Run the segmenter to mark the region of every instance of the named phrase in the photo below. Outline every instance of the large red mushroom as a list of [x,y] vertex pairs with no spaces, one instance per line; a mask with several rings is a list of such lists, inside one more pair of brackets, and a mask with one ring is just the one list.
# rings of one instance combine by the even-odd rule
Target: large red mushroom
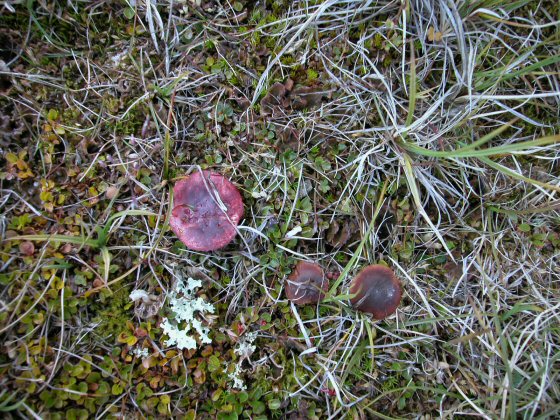
[[353,306],[362,311],[370,313],[377,319],[383,319],[394,313],[401,300],[402,294],[402,288],[400,282],[394,273],[390,268],[380,265],[371,265],[364,268],[352,281],[350,288],[350,293],[355,296],[350,299]]
[[236,228],[244,213],[242,197],[238,190],[230,181],[220,174],[206,170],[192,174],[176,183],[174,187],[174,205],[170,220],[171,229],[188,248],[197,251],[210,251],[222,248],[229,244],[234,238],[237,232]]

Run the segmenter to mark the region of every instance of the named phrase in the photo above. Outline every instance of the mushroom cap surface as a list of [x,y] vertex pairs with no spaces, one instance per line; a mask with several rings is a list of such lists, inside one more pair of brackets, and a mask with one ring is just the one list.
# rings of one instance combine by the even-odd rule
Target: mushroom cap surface
[[352,281],[350,288],[350,294],[357,294],[351,299],[351,303],[359,310],[370,313],[377,319],[382,319],[394,313],[401,300],[402,294],[402,287],[398,279],[390,268],[380,265],[371,265],[364,268]]
[[182,242],[190,249],[198,251],[210,251],[223,248],[233,240],[237,232],[236,227],[243,216],[244,209],[241,195],[235,186],[230,181],[220,174],[206,170],[192,174],[176,183],[174,187],[174,205],[170,220],[170,227]]
[[328,290],[329,283],[322,269],[318,264],[302,261],[300,261],[290,275],[286,283],[286,294],[289,300],[299,305],[315,304],[322,300]]

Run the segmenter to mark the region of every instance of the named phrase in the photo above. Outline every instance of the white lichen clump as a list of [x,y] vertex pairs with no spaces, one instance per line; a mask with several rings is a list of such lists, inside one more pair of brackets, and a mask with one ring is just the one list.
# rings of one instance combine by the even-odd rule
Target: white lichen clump
[[[189,334],[193,328],[198,335],[201,344],[210,344],[212,340],[208,337],[209,329],[203,326],[201,321],[197,319],[196,315],[202,316],[206,313],[214,313],[214,307],[199,297],[195,297],[194,291],[203,285],[201,281],[188,278],[186,286],[180,278],[177,283],[176,290],[170,294],[170,307],[175,315],[173,323],[168,318],[164,318],[161,326],[164,332],[169,338],[166,343],[167,346],[175,345],[180,349],[196,349],[197,345],[196,338]],[[184,328],[179,327],[184,322]]]
[[234,353],[241,356],[241,360],[247,359],[252,355],[256,348],[256,347],[253,343],[257,337],[257,332],[249,332],[242,337],[239,341],[236,348],[234,349]]
[[246,390],[247,388],[240,375],[243,371],[241,368],[240,364],[236,364],[235,366],[235,370],[228,375],[228,377],[232,382],[233,380],[232,388],[236,388],[240,390]]
[[138,300],[142,300],[144,302],[149,302],[150,298],[149,294],[145,291],[141,289],[135,289],[130,293],[129,297],[134,303]]
[[234,348],[234,353],[240,357],[239,361],[235,364],[235,370],[228,375],[228,378],[233,382],[231,386],[240,390],[246,390],[246,386],[243,380],[240,376],[243,371],[241,367],[244,359],[249,359],[256,349],[256,346],[252,344],[256,340],[258,333],[256,332],[250,332],[241,337],[240,339],[235,349]]
[[149,357],[149,350],[146,348],[134,347],[129,350],[129,353],[138,358],[140,358],[143,360]]

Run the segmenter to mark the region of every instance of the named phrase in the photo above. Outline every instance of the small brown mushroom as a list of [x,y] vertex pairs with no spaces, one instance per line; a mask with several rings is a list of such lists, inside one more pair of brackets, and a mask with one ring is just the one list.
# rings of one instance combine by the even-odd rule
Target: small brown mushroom
[[231,242],[237,233],[236,227],[243,215],[244,209],[241,195],[235,186],[223,176],[217,173],[206,171],[196,172],[184,179],[177,182],[174,188],[174,206],[170,220],[170,227],[177,236],[188,248],[198,251],[210,251],[222,248]]
[[35,252],[35,247],[33,243],[34,242],[27,241],[19,243],[19,248],[20,252],[26,256],[32,256]]
[[322,300],[328,290],[329,283],[321,267],[314,263],[300,261],[288,278],[286,285],[286,294],[289,300],[299,305],[316,304]]
[[351,299],[351,303],[359,310],[370,313],[377,319],[382,319],[394,313],[400,302],[402,295],[402,288],[400,282],[391,269],[381,265],[371,265],[364,268],[353,280],[350,286],[350,293],[355,296]]

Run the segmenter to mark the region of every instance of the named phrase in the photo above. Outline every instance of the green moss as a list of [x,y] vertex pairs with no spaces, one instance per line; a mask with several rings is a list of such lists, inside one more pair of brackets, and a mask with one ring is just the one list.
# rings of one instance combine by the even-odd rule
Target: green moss
[[127,328],[127,323],[133,319],[133,314],[132,310],[133,304],[129,296],[131,291],[127,288],[120,287],[113,292],[105,289],[99,293],[99,302],[91,306],[93,314],[92,321],[96,326],[95,331],[101,337],[116,341],[116,339],[121,332]]

